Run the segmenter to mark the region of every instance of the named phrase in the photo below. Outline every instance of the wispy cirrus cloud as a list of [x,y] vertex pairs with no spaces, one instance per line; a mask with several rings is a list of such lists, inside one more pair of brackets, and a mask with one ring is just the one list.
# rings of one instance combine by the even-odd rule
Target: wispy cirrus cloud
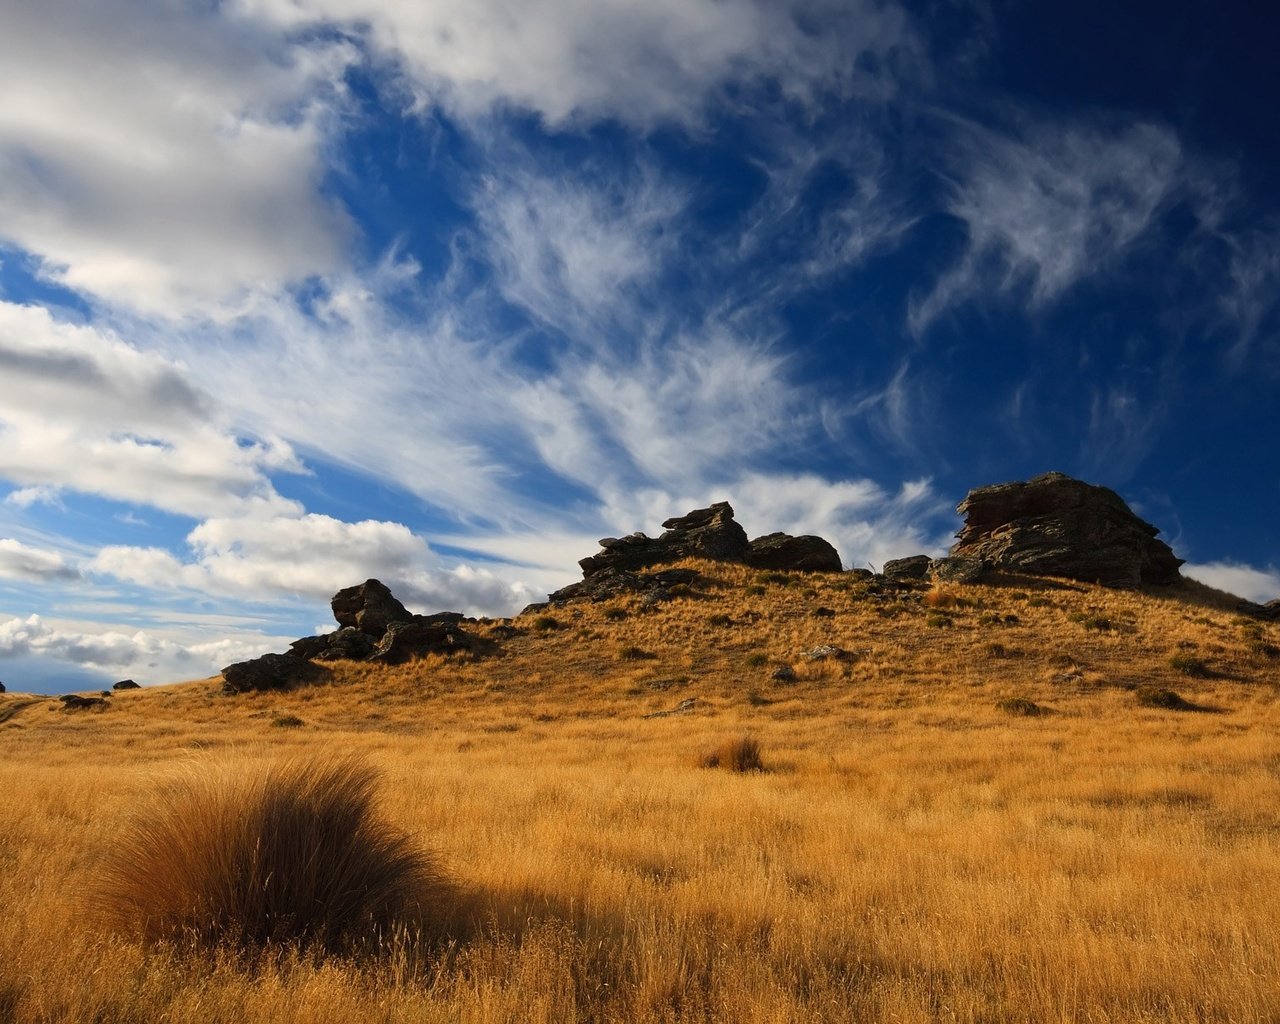
[[959,262],[941,276],[928,293],[912,302],[909,326],[918,334],[947,309],[972,300],[1021,293],[1033,308],[1051,302],[1082,280],[1112,267],[1152,224],[1162,206],[1180,186],[1183,167],[1182,145],[1173,130],[1154,124],[1124,121],[1117,125],[1083,122],[1062,124],[1039,120],[1025,124],[1009,134],[970,122],[951,122],[955,137],[948,178],[947,212],[964,223],[969,239]]

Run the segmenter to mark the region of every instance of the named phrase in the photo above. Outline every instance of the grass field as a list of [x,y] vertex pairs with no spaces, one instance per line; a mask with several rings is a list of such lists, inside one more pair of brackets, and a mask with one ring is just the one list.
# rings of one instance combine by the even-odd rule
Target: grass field
[[[116,1024],[237,1022],[922,1021],[1280,1021],[1280,626],[1238,618],[1229,602],[1196,585],[1143,595],[1023,578],[915,595],[876,594],[846,576],[765,576],[735,567],[701,565],[710,582],[650,611],[622,601],[519,618],[500,658],[432,658],[398,668],[336,663],[328,683],[290,693],[221,697],[215,679],[114,695],[105,710],[65,711],[54,701],[0,695],[0,1021]],[[229,950],[148,944],[104,926],[91,911],[109,868],[120,872],[120,835],[177,774],[256,778],[284,757],[356,753],[381,770],[379,812],[433,854],[458,887],[445,938],[392,936],[370,954],[322,958],[286,950],[249,958]],[[743,737],[758,744],[763,772],[703,767],[710,753]],[[1182,709],[1143,702],[1155,689],[1180,694]],[[805,658],[818,643],[843,647],[845,657]],[[794,667],[794,682],[772,679],[779,665]],[[647,719],[691,699],[691,711]]]

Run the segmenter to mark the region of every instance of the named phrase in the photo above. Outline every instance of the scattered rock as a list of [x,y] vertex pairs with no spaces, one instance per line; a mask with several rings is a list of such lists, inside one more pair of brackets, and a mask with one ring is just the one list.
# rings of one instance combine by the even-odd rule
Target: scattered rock
[[326,670],[306,659],[290,655],[270,653],[258,658],[230,665],[222,670],[224,682],[222,693],[229,695],[247,692],[286,690],[302,684],[315,682],[326,674]]
[[1025,482],[1012,482],[971,490],[956,509],[966,520],[950,555],[978,558],[990,566],[1035,575],[1064,577],[1120,588],[1133,588],[1141,583],[1167,584],[1179,581],[1181,561],[1164,542],[1155,539],[1159,529],[1137,517],[1114,491],[1055,473],[1048,473]]
[[932,560],[930,556],[921,554],[887,561],[883,568],[883,574],[886,578],[894,580],[925,580],[928,575]]
[[822,644],[803,652],[803,656],[812,660],[845,660],[851,657],[850,653],[837,646],[828,644]]
[[74,694],[66,694],[58,698],[62,703],[65,710],[75,710],[99,708],[106,708],[107,700],[103,697],[86,697]]
[[140,685],[131,679],[124,679],[114,683],[112,689],[116,691],[140,689]]
[[453,653],[474,648],[476,640],[457,626],[463,616],[459,613],[446,612],[430,616],[414,616],[411,622],[391,622],[373,651],[365,660],[394,665],[402,664],[412,659],[435,653]]
[[847,570],[845,574],[854,580],[861,581],[869,581],[875,578],[875,574],[872,570],[858,567],[854,567]]
[[643,533],[635,533],[622,538],[604,538],[600,540],[601,552],[578,561],[586,578],[607,568],[634,570],[656,564],[673,562],[692,557],[726,561],[744,561],[749,545],[746,533],[734,519],[733,509],[728,502],[718,502],[706,508],[694,510],[684,516],[668,519],[663,524],[665,532],[658,538],[650,538]]
[[377,579],[369,579],[365,583],[340,590],[331,598],[331,607],[335,618],[340,626],[355,628],[376,640],[382,637],[391,622],[410,621],[413,617],[388,588]]
[[2,681],[1,683],[0,681],[0,693],[2,693],[6,692],[6,688]]
[[794,683],[797,679],[797,675],[794,669],[789,665],[781,665],[772,674],[771,678],[775,681],[782,683]]
[[833,546],[823,538],[811,535],[793,536],[778,531],[750,541],[745,562],[756,569],[790,571],[839,572],[843,569],[839,554]]
[[931,560],[929,565],[928,574],[935,583],[948,583],[969,584],[979,581],[986,570],[986,564],[979,558],[960,556],[954,556]]
[[686,698],[680,702],[675,708],[668,710],[654,712],[641,716],[645,719],[651,719],[692,712],[695,708],[696,702],[696,698]]

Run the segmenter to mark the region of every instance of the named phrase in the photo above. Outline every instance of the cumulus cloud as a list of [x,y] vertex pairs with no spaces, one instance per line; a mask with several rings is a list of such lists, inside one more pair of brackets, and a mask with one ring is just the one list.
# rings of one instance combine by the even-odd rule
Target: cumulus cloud
[[423,103],[442,104],[466,116],[481,116],[507,106],[533,111],[552,125],[611,117],[645,128],[662,121],[696,122],[708,100],[732,82],[774,81],[788,98],[807,103],[823,90],[880,93],[891,87],[884,69],[892,53],[913,54],[918,47],[899,6],[866,1],[809,3],[738,0],[456,0],[410,5],[390,0],[239,0],[237,9],[290,28],[336,25],[363,36],[374,49],[398,62]]
[[1280,570],[1270,566],[1264,569],[1227,561],[1183,565],[1181,570],[1183,574],[1213,587],[1255,602],[1264,602],[1280,599]]
[[72,581],[81,578],[81,573],[75,566],[68,564],[62,555],[56,552],[27,545],[11,538],[0,538],[0,578],[42,583]]
[[1069,124],[1035,123],[1012,135],[965,123],[958,123],[952,186],[946,208],[966,225],[969,245],[958,264],[946,272],[925,297],[914,302],[908,320],[918,333],[945,310],[976,297],[1023,290],[1032,307],[1049,303],[1084,278],[1114,263],[1150,227],[1161,206],[1179,186],[1184,165],[1181,143],[1175,133],[1159,125],[1136,123],[1115,127],[1086,123]]
[[337,589],[374,577],[384,580],[405,602],[432,606],[421,610],[437,611],[444,607],[478,614],[508,614],[533,599],[534,590],[522,581],[472,566],[446,567],[425,542],[400,523],[369,520],[350,523],[316,513],[293,517],[236,517],[205,520],[187,535],[190,555],[184,559],[163,548],[120,546],[103,547],[85,568],[89,572],[150,588],[191,590],[248,600],[269,601],[292,595],[326,601]]
[[6,4],[0,54],[7,87],[0,94],[0,239],[39,255],[48,278],[108,301],[172,317],[242,305],[253,293],[340,267],[348,217],[321,193],[322,151],[340,94],[340,76],[357,54],[347,43],[292,44],[227,15],[223,6],[128,0],[17,0]]

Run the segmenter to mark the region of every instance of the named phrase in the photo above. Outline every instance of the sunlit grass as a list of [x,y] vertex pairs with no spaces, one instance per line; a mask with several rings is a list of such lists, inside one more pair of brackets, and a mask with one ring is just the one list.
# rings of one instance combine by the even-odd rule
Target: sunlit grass
[[[626,600],[554,610],[555,628],[526,619],[499,659],[435,658],[395,668],[337,664],[332,684],[289,693],[220,697],[213,682],[118,694],[104,712],[66,712],[49,700],[23,704],[0,727],[0,913],[0,1020],[43,1022],[566,1021],[1262,1021],[1278,1019],[1280,773],[1274,624],[1237,623],[1229,604],[1194,588],[1180,599],[1021,579],[1004,586],[949,587],[944,598],[873,594],[839,576],[788,577],[788,584],[733,567],[703,566],[712,582],[651,610]],[[337,752],[363,757],[382,772],[379,809],[391,829],[433,852],[463,892],[445,938],[397,933],[374,958],[279,956],[253,963],[227,949],[196,956],[95,925],[88,916],[105,865],[131,876],[118,839],[136,815],[160,808],[168,779],[196,769],[262,779],[283,759]],[[706,753],[743,736],[758,744],[765,772],[703,769]],[[1215,714],[1190,714],[1139,702],[1139,687],[1166,689]],[[1178,655],[1205,660],[1212,675],[1187,675],[1173,663]],[[802,655],[822,643],[843,648],[846,659],[809,660]],[[778,665],[793,665],[797,678],[785,686],[771,679]],[[1101,617],[1122,628],[1090,629],[1071,616]],[[690,697],[692,712],[646,720]],[[927,615],[946,614],[948,629],[926,627]],[[3,694],[0,713],[31,698]]]

